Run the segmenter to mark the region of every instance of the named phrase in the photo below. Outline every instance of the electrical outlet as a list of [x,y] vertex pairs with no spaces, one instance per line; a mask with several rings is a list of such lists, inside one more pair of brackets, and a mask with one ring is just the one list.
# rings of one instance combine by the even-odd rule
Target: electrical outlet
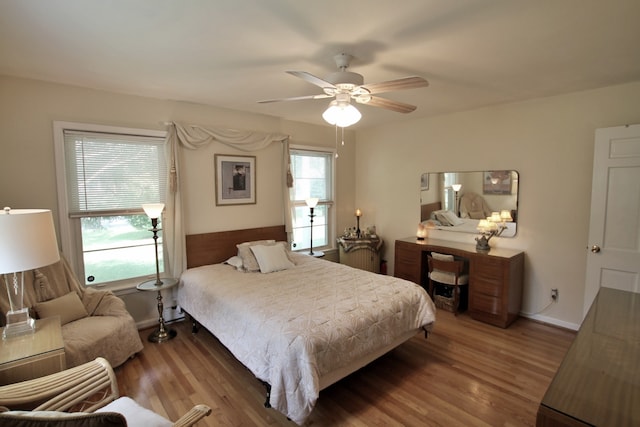
[[553,288],[552,290],[551,288],[551,297],[553,301],[557,301],[558,299],[558,290],[557,288]]

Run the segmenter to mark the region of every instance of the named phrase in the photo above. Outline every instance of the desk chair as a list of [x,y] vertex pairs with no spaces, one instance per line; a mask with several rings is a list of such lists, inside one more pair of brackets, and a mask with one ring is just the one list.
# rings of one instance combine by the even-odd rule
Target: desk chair
[[[461,298],[461,286],[468,293],[468,286],[469,275],[464,273],[465,263],[461,260],[455,260],[453,255],[447,255],[434,252],[427,256],[428,260],[429,293],[438,308],[443,308],[453,312],[456,316],[459,309]],[[435,290],[436,284],[441,284],[447,286],[453,287],[451,297],[446,297],[435,294]]]

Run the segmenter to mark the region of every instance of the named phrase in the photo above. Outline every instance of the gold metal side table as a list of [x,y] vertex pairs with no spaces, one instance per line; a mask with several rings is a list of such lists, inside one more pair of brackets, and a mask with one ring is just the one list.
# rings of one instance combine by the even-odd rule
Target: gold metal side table
[[177,334],[175,330],[166,328],[163,313],[163,303],[162,290],[167,290],[178,284],[179,280],[174,278],[160,278],[160,284],[157,284],[157,279],[154,279],[146,281],[137,285],[137,289],[143,291],[157,291],[157,297],[158,305],[157,303],[159,318],[159,328],[148,336],[148,341],[156,343],[160,343],[174,338]]

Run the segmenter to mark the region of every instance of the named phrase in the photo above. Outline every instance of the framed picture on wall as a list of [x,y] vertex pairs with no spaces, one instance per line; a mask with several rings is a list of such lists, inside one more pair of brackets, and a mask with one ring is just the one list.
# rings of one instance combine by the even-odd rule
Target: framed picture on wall
[[512,180],[511,171],[507,170],[502,171],[483,171],[483,194],[508,195],[512,193]]
[[421,190],[429,190],[429,173],[423,173],[421,176]]
[[216,202],[217,206],[231,205],[256,204],[256,156],[236,156],[215,154],[215,180]]

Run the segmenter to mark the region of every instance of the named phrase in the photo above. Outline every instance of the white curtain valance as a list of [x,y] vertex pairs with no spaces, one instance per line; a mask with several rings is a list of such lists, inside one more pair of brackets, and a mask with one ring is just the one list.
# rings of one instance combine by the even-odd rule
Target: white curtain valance
[[192,149],[196,149],[208,144],[214,140],[242,151],[256,151],[265,148],[273,142],[282,142],[288,139],[288,135],[276,133],[267,133],[219,128],[206,128],[196,125],[185,125],[178,123],[174,123],[177,136],[181,143],[187,148]]

